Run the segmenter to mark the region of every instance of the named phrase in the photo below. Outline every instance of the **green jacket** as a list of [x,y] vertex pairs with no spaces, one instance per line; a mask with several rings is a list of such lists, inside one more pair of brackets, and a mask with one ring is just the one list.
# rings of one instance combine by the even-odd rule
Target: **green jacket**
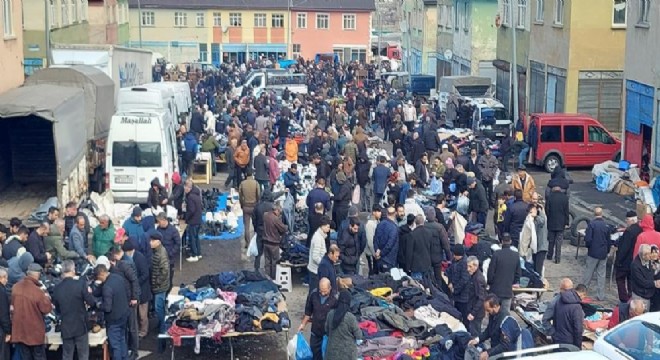
[[156,294],[166,292],[169,288],[169,269],[170,271],[168,253],[162,244],[154,249],[153,252],[151,266],[151,289],[153,294]]
[[63,240],[63,235],[60,233],[55,224],[52,224],[48,235],[44,239],[45,250],[51,254],[55,258],[60,258],[61,260],[74,259],[78,258],[79,256],[77,252],[68,250],[65,248]]
[[98,257],[104,255],[114,246],[115,230],[114,226],[111,222],[107,229],[102,229],[99,224],[93,231],[93,252],[94,256]]

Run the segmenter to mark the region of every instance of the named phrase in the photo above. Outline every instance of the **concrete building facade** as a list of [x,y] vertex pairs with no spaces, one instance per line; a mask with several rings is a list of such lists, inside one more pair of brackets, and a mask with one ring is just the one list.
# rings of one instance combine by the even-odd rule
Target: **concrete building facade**
[[408,67],[407,70],[412,74],[424,74],[435,75],[437,63],[437,41],[438,19],[437,0],[404,0],[401,9],[401,19],[407,27],[407,31],[403,35],[402,49],[403,51],[403,62]]
[[23,70],[23,62],[24,58],[23,51],[23,36],[22,29],[23,25],[22,6],[21,0],[4,0],[3,5],[0,9],[0,29],[2,36],[0,40],[0,67],[3,71],[3,77],[0,83],[0,93],[19,86],[23,83],[24,79]]
[[89,42],[92,44],[113,44],[125,46],[128,45],[129,37],[129,10],[127,0],[89,0],[88,8],[89,16],[88,22],[89,24]]
[[660,41],[660,4],[656,1],[627,1],[627,18],[626,45],[624,75],[624,96],[622,116],[623,132],[623,158],[635,164],[639,164],[643,171],[647,165],[653,177],[660,171],[660,140],[658,124],[660,116],[660,49],[657,45]]

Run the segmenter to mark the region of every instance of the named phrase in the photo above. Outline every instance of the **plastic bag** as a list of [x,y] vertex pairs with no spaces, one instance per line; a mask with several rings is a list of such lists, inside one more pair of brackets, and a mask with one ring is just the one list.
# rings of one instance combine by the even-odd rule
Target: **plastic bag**
[[469,205],[469,199],[466,195],[460,194],[457,201],[456,211],[461,214],[461,215],[466,216],[468,215]]
[[296,358],[297,340],[297,336],[295,336],[288,342],[287,348],[287,352],[288,358],[286,359],[294,359]]
[[246,254],[249,258],[250,256],[254,257],[258,256],[258,248],[256,239],[257,235],[255,233],[251,238]]
[[301,332],[300,331],[297,335],[296,344],[296,353],[295,360],[313,360],[313,354],[311,349],[309,345]]
[[352,202],[354,205],[358,205],[360,203],[361,193],[361,189],[360,185],[355,185],[352,195]]

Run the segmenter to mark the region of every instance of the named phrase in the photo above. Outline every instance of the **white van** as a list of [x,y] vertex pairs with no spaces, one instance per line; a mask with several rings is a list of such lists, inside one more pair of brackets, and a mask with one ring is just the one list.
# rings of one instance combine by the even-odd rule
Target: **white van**
[[169,81],[167,82],[156,82],[143,85],[145,87],[152,89],[162,89],[171,90],[173,94],[173,100],[176,108],[177,122],[180,119],[188,119],[188,117],[192,112],[192,101],[190,85],[186,82],[181,82]]
[[171,189],[171,177],[173,173],[178,171],[178,157],[176,139],[172,131],[171,119],[166,112],[136,112],[120,112],[114,115],[112,119],[107,143],[106,158],[106,188],[112,191],[115,201],[121,203],[137,203],[141,204],[147,201],[151,181],[156,177],[169,193]]
[[139,86],[123,88],[120,88],[117,103],[117,112],[144,111],[150,112],[154,111],[159,112],[167,112],[171,119],[177,119],[178,112],[174,98],[174,91],[169,88],[157,88],[151,83]]

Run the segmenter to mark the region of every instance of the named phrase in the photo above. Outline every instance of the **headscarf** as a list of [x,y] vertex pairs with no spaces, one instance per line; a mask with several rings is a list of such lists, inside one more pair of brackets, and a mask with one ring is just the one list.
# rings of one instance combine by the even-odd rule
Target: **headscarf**
[[332,329],[336,329],[340,325],[344,318],[346,314],[350,310],[351,296],[350,292],[346,291],[342,291],[339,293],[339,297],[332,321]]

